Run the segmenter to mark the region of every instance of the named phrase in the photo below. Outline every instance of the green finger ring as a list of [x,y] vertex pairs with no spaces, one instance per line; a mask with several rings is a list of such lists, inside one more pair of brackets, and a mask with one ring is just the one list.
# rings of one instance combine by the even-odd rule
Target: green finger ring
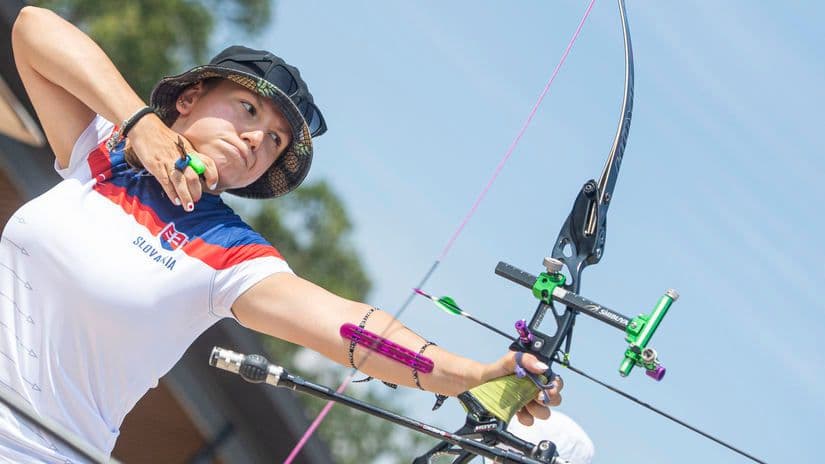
[[187,156],[189,159],[188,166],[192,168],[194,172],[200,176],[205,172],[206,166],[203,162],[199,157],[199,156],[194,153],[188,153]]

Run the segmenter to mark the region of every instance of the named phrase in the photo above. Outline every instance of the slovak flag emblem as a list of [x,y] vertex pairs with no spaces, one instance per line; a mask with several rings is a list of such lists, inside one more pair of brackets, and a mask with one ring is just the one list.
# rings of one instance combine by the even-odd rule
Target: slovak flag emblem
[[189,237],[182,232],[177,231],[173,222],[170,222],[163,228],[159,234],[162,247],[169,250],[175,250],[186,245],[189,241]]

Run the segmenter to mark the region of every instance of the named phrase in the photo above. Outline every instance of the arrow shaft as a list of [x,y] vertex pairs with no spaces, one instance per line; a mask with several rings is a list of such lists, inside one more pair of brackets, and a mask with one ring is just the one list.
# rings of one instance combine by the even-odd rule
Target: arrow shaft
[[492,331],[514,342],[516,339],[515,337],[493,326],[470,315],[466,313],[462,313],[463,316],[478,324],[479,324]]

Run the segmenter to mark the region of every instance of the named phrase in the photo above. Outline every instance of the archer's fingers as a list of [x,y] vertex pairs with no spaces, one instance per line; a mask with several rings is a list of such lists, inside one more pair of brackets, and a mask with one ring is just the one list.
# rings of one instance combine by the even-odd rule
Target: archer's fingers
[[194,203],[196,203],[200,200],[202,193],[202,189],[201,180],[197,173],[190,167],[186,167],[188,168],[184,172],[184,176],[187,186],[189,192]]
[[548,365],[538,360],[533,354],[525,353],[522,357],[522,366],[532,373],[539,374],[543,374],[549,369]]
[[551,413],[550,408],[536,401],[533,401],[525,405],[526,410],[532,417],[540,419],[545,419],[549,418]]
[[556,374],[552,380],[553,382],[556,386],[556,389],[559,393],[564,387],[564,382],[561,376],[557,375]]
[[172,177],[174,177],[176,171],[173,168],[169,171],[165,171],[161,165],[160,169],[156,168],[150,171],[155,177],[160,184],[170,201],[174,204],[178,206],[182,204],[175,187]]
[[537,402],[543,405],[550,406],[557,406],[561,404],[562,398],[558,387],[553,387],[539,392],[535,400]]
[[525,408],[523,408],[516,412],[516,416],[518,420],[522,425],[529,426],[533,424],[534,420],[531,414],[527,412]]
[[[212,190],[217,188],[219,178],[217,168],[214,162],[211,158],[196,151],[194,147],[188,139],[179,137],[179,141],[182,142],[184,151],[192,157],[196,157],[202,162],[205,167],[205,169],[201,176],[207,189]],[[200,199],[200,194],[193,200],[196,202]]]
[[[185,174],[173,167],[170,171],[169,175],[169,179],[172,184],[184,210],[190,212],[194,210],[194,202],[189,190],[189,185]],[[189,167],[187,171],[191,170]]]
[[209,157],[198,154],[198,155],[206,167],[205,171],[201,176],[205,187],[210,190],[215,190],[218,185],[219,177],[217,168],[213,160]]

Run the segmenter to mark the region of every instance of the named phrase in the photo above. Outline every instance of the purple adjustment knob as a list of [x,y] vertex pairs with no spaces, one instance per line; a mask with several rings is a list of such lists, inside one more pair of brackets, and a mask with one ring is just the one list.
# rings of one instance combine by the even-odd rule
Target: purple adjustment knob
[[653,369],[647,369],[645,374],[657,381],[661,381],[664,376],[666,372],[666,368],[662,365],[658,365]]
[[527,344],[532,343],[533,337],[528,328],[525,320],[521,319],[521,320],[516,321],[515,326],[517,332],[518,332],[521,343]]

